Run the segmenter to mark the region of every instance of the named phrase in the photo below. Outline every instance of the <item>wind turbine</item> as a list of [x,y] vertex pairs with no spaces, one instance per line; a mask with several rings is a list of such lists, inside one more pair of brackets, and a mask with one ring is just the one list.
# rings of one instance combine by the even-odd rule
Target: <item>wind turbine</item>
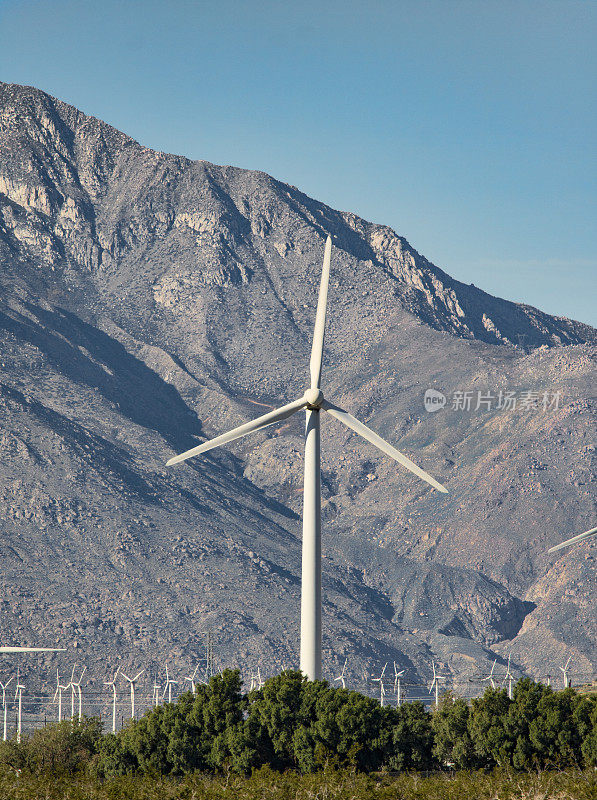
[[568,669],[571,659],[571,655],[564,666],[559,668],[563,674],[564,689],[569,688],[570,682],[568,675]]
[[60,723],[62,720],[62,691],[67,690],[70,684],[68,685],[61,685],[60,680],[59,672],[57,669],[57,686],[53,701],[55,702],[58,697],[58,722]]
[[[86,666],[83,666],[83,668],[78,680],[79,681],[74,681],[74,673],[75,669],[73,666],[73,672],[71,676],[71,680],[70,684],[71,688],[71,702],[73,697],[72,692],[76,691],[78,699],[78,720],[80,724],[82,717],[82,695],[81,682],[84,675],[86,671]],[[74,718],[74,709],[73,707],[71,716]]]
[[506,674],[504,678],[504,683],[508,680],[508,696],[511,701],[513,698],[512,685],[514,678],[510,670],[511,656],[512,655],[508,655],[507,670]]
[[145,670],[144,668],[132,678],[129,677],[122,672],[122,677],[130,683],[131,705],[131,719],[135,719],[135,685],[140,676],[142,675]]
[[15,702],[18,698],[17,734],[17,743],[21,743],[22,719],[22,691],[25,687],[20,681],[19,671],[17,668],[17,679],[15,695]]
[[561,549],[597,535],[597,527],[589,530],[560,543],[548,549],[547,553],[552,553]]
[[264,683],[261,677],[260,668],[258,664],[257,671],[257,689],[259,690],[263,687],[263,683]]
[[118,667],[111,681],[104,682],[104,685],[110,686],[112,689],[112,732],[116,734],[116,718],[117,700],[116,681],[119,673],[119,669]]
[[2,691],[3,719],[3,741],[7,741],[7,711],[6,690],[13,679],[14,681],[14,676],[13,676],[5,683],[0,682],[0,686]]
[[196,692],[196,684],[195,679],[200,665],[197,665],[194,670],[192,676],[186,676],[183,680],[188,681],[191,683],[191,689],[194,695]]
[[431,683],[429,686],[429,692],[431,693],[435,687],[435,703],[436,709],[439,705],[439,682],[445,680],[446,680],[445,676],[441,676],[437,674],[434,661],[432,661],[433,678]]
[[398,671],[397,665],[395,661],[394,664],[394,692],[396,696],[396,707],[400,708],[401,702],[401,683],[400,679],[404,674],[405,670]]
[[496,685],[495,680],[493,676],[494,670],[497,662],[497,658],[494,661],[489,675],[484,678],[481,679],[482,682],[488,681],[490,682],[493,689],[495,689]]
[[159,691],[162,685],[157,684],[157,674],[154,680],[153,691],[153,697],[152,699],[154,707],[157,708],[159,704]]
[[176,464],[281,421],[304,409],[306,413],[304,473],[300,650],[300,669],[311,680],[321,679],[321,487],[320,464],[320,411],[325,411],[344,425],[441,492],[448,493],[445,488],[408,458],[347,412],[325,399],[321,389],[321,378],[327,301],[332,243],[329,235],[326,241],[310,362],[310,386],[300,398],[168,460],[166,466]]
[[380,703],[382,707],[384,706],[385,688],[383,680],[386,668],[387,668],[387,662],[386,662],[381,673],[379,678],[373,678],[373,682],[380,682]]
[[165,697],[167,691],[168,695],[168,702],[171,703],[172,701],[172,685],[178,684],[176,680],[169,678],[168,666],[166,663],[166,682],[163,693],[162,697]]
[[344,677],[347,664],[347,660],[346,658],[341,672],[340,675],[335,678],[334,677],[334,681],[340,681],[343,689],[347,688],[346,687],[345,681],[345,677]]

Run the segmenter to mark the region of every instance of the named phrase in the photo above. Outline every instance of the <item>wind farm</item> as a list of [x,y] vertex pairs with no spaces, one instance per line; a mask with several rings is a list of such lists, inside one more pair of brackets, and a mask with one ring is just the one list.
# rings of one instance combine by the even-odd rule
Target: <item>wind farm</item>
[[[0,599],[1,781],[26,785],[28,770],[54,769],[56,787],[84,779],[114,794],[137,781],[169,780],[168,790],[194,793],[193,781],[222,781],[222,793],[246,788],[245,775],[292,796],[284,781],[331,770],[346,782],[373,774],[382,792],[402,772],[446,782],[503,768],[521,776],[544,770],[554,782],[575,770],[588,782],[597,764],[594,484],[594,402],[595,327],[563,315],[564,279],[548,310],[534,308],[550,271],[534,252],[512,272],[513,241],[506,236],[475,256],[492,270],[461,271],[470,235],[460,235],[450,275],[406,240],[423,187],[402,173],[393,188],[400,199],[400,231],[335,208],[268,174],[146,147],[126,134],[37,88],[0,82],[0,547],[3,593]],[[468,220],[451,191],[451,214],[425,224],[447,238]],[[544,280],[523,291],[513,279],[504,298],[491,294],[506,271],[518,278],[540,269]],[[340,201],[356,161],[350,157],[321,194]],[[406,139],[391,157],[409,158]]]

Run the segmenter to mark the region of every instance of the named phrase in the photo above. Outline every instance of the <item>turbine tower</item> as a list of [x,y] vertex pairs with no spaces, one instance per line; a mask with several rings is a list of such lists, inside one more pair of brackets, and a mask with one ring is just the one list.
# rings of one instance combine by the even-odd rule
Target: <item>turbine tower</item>
[[0,682],[0,686],[2,691],[3,721],[3,741],[7,741],[7,711],[6,690],[14,678],[14,675],[5,683]]
[[145,670],[143,669],[132,678],[129,677],[122,672],[122,677],[130,683],[131,709],[131,719],[135,719],[135,685],[140,676],[142,675]]
[[559,544],[548,549],[548,553],[552,553],[570,545],[575,544],[579,542],[597,535],[597,527],[596,527],[562,542]]
[[328,235],[326,242],[310,362],[310,386],[300,398],[168,460],[166,466],[176,464],[281,421],[304,409],[306,414],[303,509],[300,662],[300,669],[311,680],[319,680],[321,676],[321,495],[320,462],[320,411],[325,411],[344,425],[441,492],[448,493],[442,485],[395,448],[350,414],[324,398],[321,388],[321,378],[327,301],[332,243]]
[[104,682],[104,685],[110,686],[112,689],[112,733],[116,733],[116,720],[117,700],[116,681],[119,674],[119,669],[118,667],[111,681]]

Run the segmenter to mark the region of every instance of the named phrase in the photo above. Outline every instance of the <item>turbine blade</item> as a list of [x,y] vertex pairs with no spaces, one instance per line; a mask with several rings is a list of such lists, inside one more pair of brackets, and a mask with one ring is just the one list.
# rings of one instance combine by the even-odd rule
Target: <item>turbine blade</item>
[[8,653],[31,652],[50,652],[65,651],[67,648],[43,648],[20,646],[4,646],[0,648],[0,653]]
[[259,430],[279,421],[286,419],[308,404],[303,397],[268,413],[187,451],[168,460],[165,465],[170,466],[240,438],[248,434]]
[[447,489],[403,454],[358,420],[347,412],[332,404],[324,400],[321,405],[321,407],[339,421],[402,465],[441,493],[448,493]]
[[331,254],[331,238],[329,235],[326,240],[323,264],[314,331],[310,363],[311,388],[320,388],[325,328],[327,301]]
[[552,553],[570,545],[574,544],[583,540],[591,537],[597,535],[597,527],[596,527],[587,531],[569,539],[553,547],[549,548],[548,553]]

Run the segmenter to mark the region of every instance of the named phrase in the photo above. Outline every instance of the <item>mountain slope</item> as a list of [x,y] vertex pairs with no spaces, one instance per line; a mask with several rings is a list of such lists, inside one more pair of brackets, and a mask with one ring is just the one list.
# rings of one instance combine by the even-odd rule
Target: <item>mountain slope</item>
[[[392,230],[331,209],[265,174],[150,151],[109,126],[35,89],[0,84],[0,278],[4,291],[0,320],[3,396],[0,541],[5,559],[6,598],[0,623],[3,639],[52,637],[65,626],[98,670],[121,649],[133,659],[170,657],[181,664],[201,654],[203,631],[215,632],[220,662],[276,666],[296,662],[300,560],[301,424],[296,420],[173,471],[162,467],[169,455],[304,391],[324,235],[332,233],[334,244],[324,390],[447,484],[451,494],[441,498],[327,420],[324,429],[325,668],[348,656],[353,674],[389,659],[405,665],[412,679],[427,673],[432,656],[456,676],[474,673],[483,660],[515,649],[517,665],[538,674],[553,673],[564,654],[573,654],[579,671],[594,670],[596,630],[594,545],[547,558],[544,550],[561,537],[589,527],[595,514],[594,381],[596,332],[589,326],[496,298],[454,280],[417,253]],[[538,408],[496,409],[497,394],[536,392]],[[429,415],[422,404],[426,388],[441,390],[450,399],[443,410]],[[451,408],[457,391],[471,391],[471,409]],[[542,408],[543,393],[562,393],[559,407]],[[494,394],[493,408],[475,407],[479,391]]]

